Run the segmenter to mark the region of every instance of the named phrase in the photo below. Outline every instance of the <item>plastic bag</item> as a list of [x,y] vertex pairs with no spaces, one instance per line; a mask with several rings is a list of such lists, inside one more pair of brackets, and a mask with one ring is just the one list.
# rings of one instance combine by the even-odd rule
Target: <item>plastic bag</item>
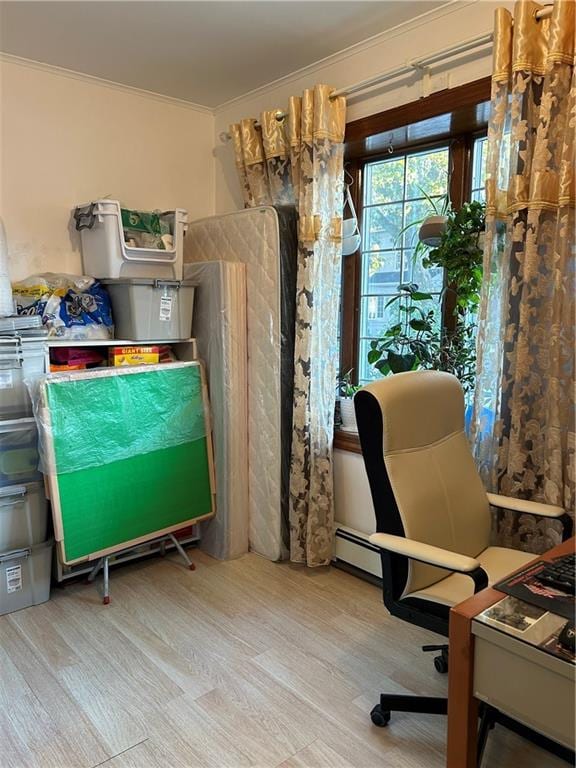
[[50,273],[31,276],[22,281],[13,284],[13,293],[18,315],[40,315],[51,336],[75,339],[106,339],[113,338],[114,330],[110,300],[107,291],[92,277]]
[[121,208],[121,214],[125,243],[132,247],[138,247],[162,250],[172,250],[174,246],[168,217],[159,212],[145,212]]

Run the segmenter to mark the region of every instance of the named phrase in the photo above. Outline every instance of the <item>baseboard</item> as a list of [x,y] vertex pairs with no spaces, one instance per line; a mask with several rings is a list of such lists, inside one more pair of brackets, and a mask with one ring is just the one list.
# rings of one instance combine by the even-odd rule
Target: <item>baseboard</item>
[[380,550],[369,542],[367,534],[336,523],[335,542],[335,564],[353,572],[360,571],[356,575],[362,576],[363,572],[372,583],[381,583],[381,567]]

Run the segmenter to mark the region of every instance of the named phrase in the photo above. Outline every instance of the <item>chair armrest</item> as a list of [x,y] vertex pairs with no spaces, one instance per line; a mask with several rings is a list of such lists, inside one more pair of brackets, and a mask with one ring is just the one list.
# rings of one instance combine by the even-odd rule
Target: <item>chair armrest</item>
[[469,573],[481,567],[479,561],[474,558],[458,554],[454,552],[399,536],[382,533],[374,533],[369,538],[370,543],[388,551],[394,552],[419,561],[449,570],[464,573]]
[[399,536],[382,533],[374,533],[369,538],[370,543],[387,551],[393,552],[424,563],[469,576],[474,581],[474,594],[487,587],[489,583],[488,576],[481,566],[479,561],[474,558],[458,554],[454,552]]
[[496,507],[549,518],[560,518],[565,514],[565,510],[561,507],[552,505],[499,495],[500,494],[487,493],[489,504]]

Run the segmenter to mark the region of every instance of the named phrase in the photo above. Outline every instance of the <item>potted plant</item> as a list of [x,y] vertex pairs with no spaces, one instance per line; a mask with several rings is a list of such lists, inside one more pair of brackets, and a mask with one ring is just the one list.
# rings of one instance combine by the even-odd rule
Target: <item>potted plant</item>
[[339,377],[337,384],[337,391],[339,398],[341,429],[347,431],[358,432],[353,399],[355,394],[361,387],[352,383],[352,368],[349,371]]
[[447,215],[447,220],[437,246],[430,249],[423,259],[423,267],[443,267],[446,273],[446,291],[452,292],[455,297],[455,314],[475,314],[478,306],[482,279],[483,247],[483,240],[485,228],[485,206],[483,202],[473,201],[463,205],[458,211],[450,210]]
[[434,222],[438,229],[434,248],[429,248],[421,239],[416,250],[419,256],[426,250],[422,260],[424,267],[443,267],[446,275],[444,294],[450,294],[454,305],[453,320],[446,329],[442,329],[433,309],[424,310],[423,303],[433,298],[431,294],[423,292],[413,283],[400,285],[397,294],[387,304],[399,303],[400,320],[387,328],[380,338],[371,341],[367,360],[383,375],[422,368],[449,371],[458,377],[466,394],[470,395],[474,388],[476,359],[475,340],[475,316],[478,308],[482,278],[483,236],[485,221],[485,205],[475,201],[464,205],[459,211],[446,210],[444,222]]
[[368,355],[368,362],[384,375],[415,370],[422,367],[432,367],[440,345],[440,337],[433,309],[425,311],[419,304],[433,298],[431,294],[420,291],[416,283],[398,285],[398,293],[387,302],[386,308],[398,302],[400,315],[399,321],[390,326],[380,338],[371,340]]

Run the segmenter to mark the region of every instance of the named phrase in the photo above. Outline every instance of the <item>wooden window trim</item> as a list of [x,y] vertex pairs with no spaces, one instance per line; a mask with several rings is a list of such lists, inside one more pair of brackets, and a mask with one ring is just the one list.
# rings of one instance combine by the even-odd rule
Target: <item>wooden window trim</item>
[[358,434],[336,429],[334,435],[333,449],[342,450],[359,454],[362,454],[359,438]]
[[[458,87],[443,90],[421,99],[346,124],[345,143],[345,156],[347,160],[383,154],[391,143],[397,149],[407,146],[413,147],[431,140],[438,140],[459,134],[472,133],[483,130],[488,121],[491,86],[491,77],[486,77]],[[450,116],[448,120],[440,120],[446,116]]]

